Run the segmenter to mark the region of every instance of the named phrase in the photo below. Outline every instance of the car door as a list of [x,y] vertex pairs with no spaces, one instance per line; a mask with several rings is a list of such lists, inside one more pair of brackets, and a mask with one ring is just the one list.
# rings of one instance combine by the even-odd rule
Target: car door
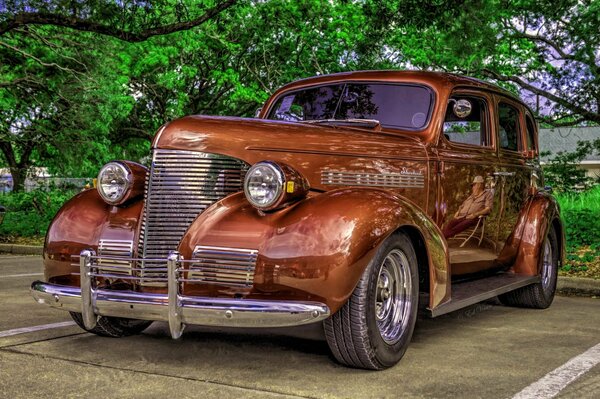
[[[496,183],[500,204],[499,224],[494,234],[498,243],[503,246],[516,227],[519,213],[526,204],[532,180],[536,175],[535,159],[537,154],[535,150],[535,131],[527,131],[527,121],[524,107],[516,101],[507,97],[496,95],[495,99],[496,107],[496,130],[498,146],[498,164],[493,173]],[[509,266],[512,262],[512,257],[503,256],[499,260]],[[529,124],[529,130],[536,128],[530,119]]]
[[[498,245],[490,233],[496,231],[499,220],[498,203],[495,191],[493,173],[497,171],[498,158],[494,132],[494,96],[486,92],[465,89],[453,92],[449,100],[438,147],[439,165],[439,182],[436,207],[437,211],[437,221],[448,243],[450,251],[451,272],[453,276],[476,273],[493,267],[498,253]],[[479,184],[485,191],[485,196],[491,199],[490,211],[471,221],[465,221],[469,215],[460,215],[461,209],[466,213],[481,213],[483,204],[488,200],[469,204],[470,199],[474,194],[474,186]],[[461,116],[460,106],[457,114],[455,107],[462,100],[469,101],[472,111],[467,115]]]

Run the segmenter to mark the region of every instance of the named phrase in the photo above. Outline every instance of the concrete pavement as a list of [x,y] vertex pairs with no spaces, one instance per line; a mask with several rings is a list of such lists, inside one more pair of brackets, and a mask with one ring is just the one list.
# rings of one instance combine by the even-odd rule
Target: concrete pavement
[[[419,319],[411,345],[403,359],[395,368],[380,372],[349,369],[335,363],[322,336],[321,326],[273,331],[210,329],[195,327],[187,328],[181,340],[170,340],[166,323],[156,323],[140,336],[118,339],[102,338],[83,332],[73,325],[19,334],[0,338],[0,397],[14,398],[43,397],[86,397],[92,394],[107,397],[143,398],[149,397],[258,398],[441,398],[450,397],[473,398],[509,398],[566,362],[600,343],[600,298],[557,297],[550,309],[542,311],[504,307],[490,302],[434,319]],[[42,277],[40,257],[0,256],[0,331],[70,321],[68,313],[36,305],[28,291],[31,280]],[[597,365],[559,393],[562,398],[591,398],[600,391],[600,366]]]

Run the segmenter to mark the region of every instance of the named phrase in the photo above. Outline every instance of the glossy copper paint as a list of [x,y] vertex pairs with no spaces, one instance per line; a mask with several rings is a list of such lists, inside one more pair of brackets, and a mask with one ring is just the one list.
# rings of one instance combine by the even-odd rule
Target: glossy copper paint
[[542,247],[544,238],[550,228],[557,228],[557,238],[559,239],[560,255],[559,259],[561,264],[564,264],[565,245],[564,232],[560,219],[558,205],[555,199],[550,195],[544,192],[540,192],[530,198],[528,206],[523,208],[523,211],[519,218],[519,222],[515,231],[515,235],[510,237],[507,246],[510,250],[500,255],[505,261],[514,264],[513,269],[516,273],[528,275],[537,275],[540,271],[540,260]]
[[79,284],[79,266],[77,257],[82,250],[89,249],[97,251],[100,239],[123,240],[130,240],[137,244],[139,224],[143,203],[141,197],[143,193],[146,168],[141,165],[134,163],[125,162],[133,173],[134,177],[132,189],[123,204],[119,206],[110,205],[103,201],[96,189],[91,189],[81,192],[65,204],[56,215],[47,232],[44,249],[44,271],[46,281],[62,284]]
[[[262,213],[248,203],[241,193],[229,197],[215,204],[200,215],[189,229],[179,248],[184,258],[189,259],[196,245],[259,249],[253,289],[245,294],[254,298],[269,297],[276,293],[278,298],[302,293],[305,300],[323,300],[334,312],[347,300],[380,242],[398,228],[422,228],[423,216],[420,210],[402,198],[383,190],[359,188],[344,188],[313,196],[292,206],[273,213]],[[440,237],[439,231],[432,225],[433,234],[424,237],[432,255],[443,257],[430,259],[429,263],[446,265],[444,241]],[[444,278],[435,274],[437,269],[431,268],[431,280],[437,283],[434,287],[436,302],[444,298],[448,287]],[[183,288],[186,294],[195,293],[193,283]]]
[[[276,212],[260,212],[248,204],[242,194],[235,194],[218,202],[203,212],[193,224],[180,244],[180,250],[188,260],[195,245],[229,246],[239,248],[259,249],[255,286],[243,292],[224,287],[190,285],[183,288],[189,293],[231,296],[238,294],[264,298],[321,300],[336,309],[345,301],[380,242],[399,227],[419,233],[426,243],[430,282],[430,309],[450,300],[450,269],[448,244],[439,231],[452,208],[450,198],[464,191],[464,181],[455,177],[463,176],[469,165],[479,165],[491,173],[499,167],[498,151],[462,151],[444,140],[441,133],[447,101],[453,90],[470,90],[483,93],[490,98],[511,96],[497,87],[472,79],[437,73],[375,71],[337,74],[298,81],[279,90],[267,101],[260,116],[266,115],[280,93],[314,85],[342,81],[407,82],[426,85],[432,90],[435,100],[430,121],[422,131],[408,132],[390,128],[375,129],[319,126],[296,123],[243,118],[192,116],[173,121],[161,128],[154,139],[153,148],[177,149],[221,154],[241,159],[250,164],[265,160],[287,164],[304,176],[311,188],[325,193],[311,192],[307,198]],[[120,207],[110,206],[101,201],[96,191],[91,190],[77,196],[58,213],[48,233],[45,254],[46,278],[57,283],[78,270],[70,264],[70,256],[87,248],[96,249],[100,238],[133,240],[137,247],[142,200],[133,200]],[[532,203],[527,214],[520,218],[507,247],[514,247],[512,258],[528,264],[537,263],[541,237],[549,223],[559,221],[550,208]],[[341,187],[321,183],[322,170],[337,170],[361,173],[400,173],[405,170],[424,175],[424,188]],[[523,266],[518,272],[531,272],[532,268]],[[497,126],[492,124],[493,147]],[[529,222],[536,222],[533,231]],[[491,109],[492,122],[496,118]]]

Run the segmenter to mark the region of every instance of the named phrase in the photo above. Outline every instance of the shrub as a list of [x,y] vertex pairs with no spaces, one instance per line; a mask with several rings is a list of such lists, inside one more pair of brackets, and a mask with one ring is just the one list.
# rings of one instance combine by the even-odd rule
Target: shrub
[[[544,175],[546,184],[552,186],[555,191],[561,193],[572,193],[577,191],[589,189],[594,183],[594,179],[587,176],[585,171],[578,166],[588,155],[595,153],[600,152],[600,139],[593,141],[579,141],[575,150],[571,152],[559,152],[548,160],[548,164],[543,167]],[[548,151],[541,155],[551,155]]]
[[61,206],[77,192],[76,190],[55,190],[50,191],[36,190],[31,192],[9,193],[4,195],[0,195],[0,203],[6,208],[6,212],[4,220],[0,227],[0,240],[9,240],[13,237],[33,237],[44,236],[51,221]]
[[562,270],[566,272],[572,271],[579,272],[588,270],[588,265],[598,260],[600,256],[600,230],[598,227],[598,220],[600,220],[600,186],[597,186],[592,189],[581,193],[564,193],[555,195],[561,207],[561,213],[565,228],[567,256],[567,262]]

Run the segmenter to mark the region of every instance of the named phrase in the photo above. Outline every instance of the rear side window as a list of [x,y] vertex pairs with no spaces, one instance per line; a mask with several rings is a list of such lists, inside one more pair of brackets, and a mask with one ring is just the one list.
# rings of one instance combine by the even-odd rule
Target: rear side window
[[519,113],[517,108],[505,103],[498,103],[499,125],[499,140],[500,148],[514,151],[518,151],[519,141]]
[[535,124],[531,116],[530,115],[526,115],[526,125],[527,133],[526,137],[527,143],[527,150],[531,150],[535,151],[536,150],[535,139]]

